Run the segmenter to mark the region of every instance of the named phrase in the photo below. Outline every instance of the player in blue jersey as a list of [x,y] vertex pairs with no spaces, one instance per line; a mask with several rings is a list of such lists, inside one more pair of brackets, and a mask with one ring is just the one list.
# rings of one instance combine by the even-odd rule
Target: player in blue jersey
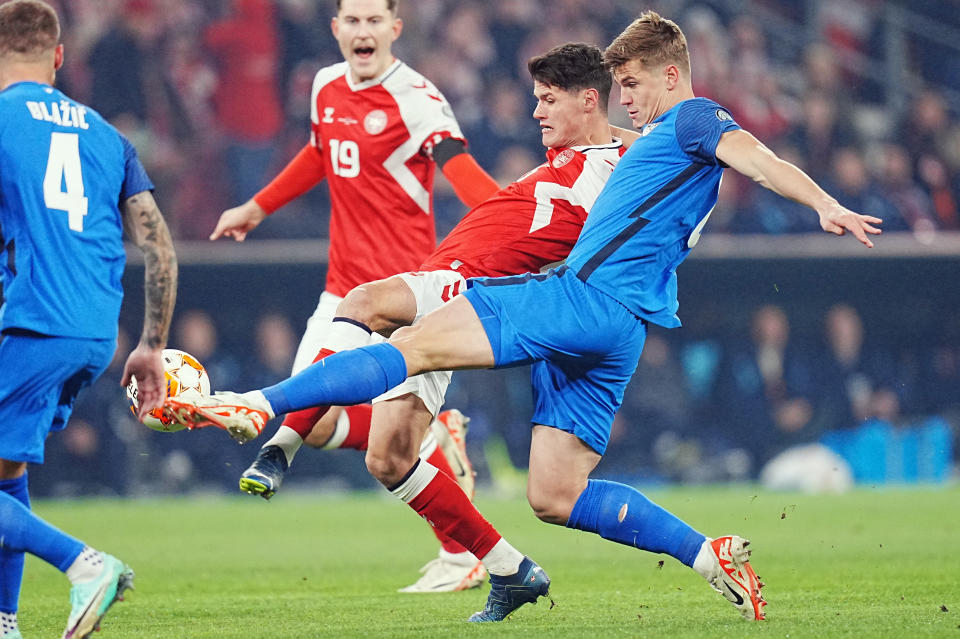
[[166,394],[160,352],[165,345],[175,297],[177,266],[170,234],[152,195],[153,186],[129,142],[98,114],[52,87],[63,57],[58,18],[52,7],[38,0],[15,0],[0,5],[0,279],[5,299],[0,311],[0,639],[18,639],[17,611],[25,553],[31,553],[63,571],[71,583],[71,610],[63,638],[89,637],[111,604],[132,584],[133,573],[122,561],[88,546],[48,524],[30,511],[26,463],[42,463],[46,435],[65,427],[78,392],[94,381],[107,367],[115,351],[122,292],[121,279],[125,263],[123,228],[145,254],[145,320],[140,342],[126,360],[122,383],[138,379],[140,415],[161,405]]
[[[761,585],[749,562],[748,542],[735,534],[710,539],[625,484],[589,479],[607,446],[613,419],[638,360],[649,323],[678,327],[676,269],[695,244],[716,201],[723,167],[729,166],[778,193],[815,209],[823,230],[840,235],[850,232],[867,247],[881,220],[843,208],[794,165],[784,162],[738,125],[726,108],[693,94],[686,40],[676,24],[648,11],[630,25],[606,50],[603,59],[621,88],[621,100],[640,135],[621,160],[594,205],[566,265],[545,274],[474,280],[470,289],[408,328],[400,328],[387,343],[340,353],[275,386],[241,395],[231,393],[204,399],[196,405],[168,404],[180,418],[239,428],[254,415],[257,421],[315,404],[350,404],[374,397],[414,374],[437,370],[532,365],[535,404],[527,496],[536,515],[544,521],[598,534],[606,539],[653,552],[669,554],[700,574],[748,619],[764,619]],[[426,520],[462,544],[483,561],[492,578],[486,609],[471,616],[472,621],[500,621],[515,609],[546,594],[550,583],[542,569],[507,543],[446,476],[416,456],[420,435],[393,424],[380,424],[371,432],[366,462],[371,473]]]

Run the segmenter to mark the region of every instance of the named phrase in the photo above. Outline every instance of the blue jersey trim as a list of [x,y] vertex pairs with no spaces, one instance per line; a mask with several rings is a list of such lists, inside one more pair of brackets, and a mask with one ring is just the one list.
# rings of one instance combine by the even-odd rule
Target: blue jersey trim
[[577,274],[578,278],[585,282],[596,269],[633,236],[647,225],[651,220],[640,217],[645,213],[658,204],[703,169],[704,165],[695,163],[690,165],[638,206],[628,217],[638,218],[626,227],[587,261]]
[[564,265],[543,273],[529,273],[513,276],[505,276],[485,278],[472,278],[468,283],[468,290],[472,285],[489,286],[507,286],[521,284],[532,280],[539,281],[543,281],[555,275],[562,276],[569,268]]

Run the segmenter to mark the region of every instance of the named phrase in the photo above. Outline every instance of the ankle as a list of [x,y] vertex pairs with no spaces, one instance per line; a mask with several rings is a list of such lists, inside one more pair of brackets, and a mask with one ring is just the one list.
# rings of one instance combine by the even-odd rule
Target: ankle
[[86,545],[80,553],[65,572],[66,576],[72,584],[83,583],[94,579],[99,576],[103,569],[104,563],[102,554]]
[[0,639],[14,634],[14,632],[18,630],[17,612],[0,612]]
[[712,539],[708,537],[702,544],[694,561],[692,567],[695,571],[707,580],[710,580],[715,576],[717,565],[716,557],[711,546]]

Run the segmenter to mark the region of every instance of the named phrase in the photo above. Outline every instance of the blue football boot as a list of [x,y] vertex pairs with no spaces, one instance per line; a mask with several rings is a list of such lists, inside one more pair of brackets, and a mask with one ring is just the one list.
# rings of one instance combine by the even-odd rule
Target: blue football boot
[[239,481],[239,486],[242,491],[254,495],[258,495],[268,500],[274,495],[281,485],[284,475],[288,468],[285,452],[277,445],[266,445],[260,449],[254,461],[243,473]]
[[500,622],[522,605],[528,603],[535,603],[540,596],[548,596],[550,580],[541,567],[525,556],[520,565],[517,573],[507,576],[490,575],[491,589],[484,610],[473,614],[468,621],[473,622]]

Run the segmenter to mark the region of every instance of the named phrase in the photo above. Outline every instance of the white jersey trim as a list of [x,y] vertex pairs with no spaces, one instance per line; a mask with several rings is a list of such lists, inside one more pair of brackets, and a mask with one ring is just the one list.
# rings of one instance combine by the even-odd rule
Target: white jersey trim
[[538,181],[534,189],[536,204],[529,233],[533,233],[548,226],[552,220],[555,207],[552,200],[563,200],[574,206],[579,206],[589,212],[618,162],[620,158],[620,150],[622,145],[619,141],[612,144],[596,146],[578,146],[569,148],[584,155],[584,163],[579,175],[570,187],[547,181]]
[[392,73],[383,77],[383,86],[394,98],[410,137],[393,152],[384,163],[384,167],[424,213],[430,214],[430,193],[406,166],[407,161],[416,155],[431,135],[441,131],[449,132],[454,138],[465,139],[450,106],[446,99],[433,83],[406,65],[398,62],[398,68]]

